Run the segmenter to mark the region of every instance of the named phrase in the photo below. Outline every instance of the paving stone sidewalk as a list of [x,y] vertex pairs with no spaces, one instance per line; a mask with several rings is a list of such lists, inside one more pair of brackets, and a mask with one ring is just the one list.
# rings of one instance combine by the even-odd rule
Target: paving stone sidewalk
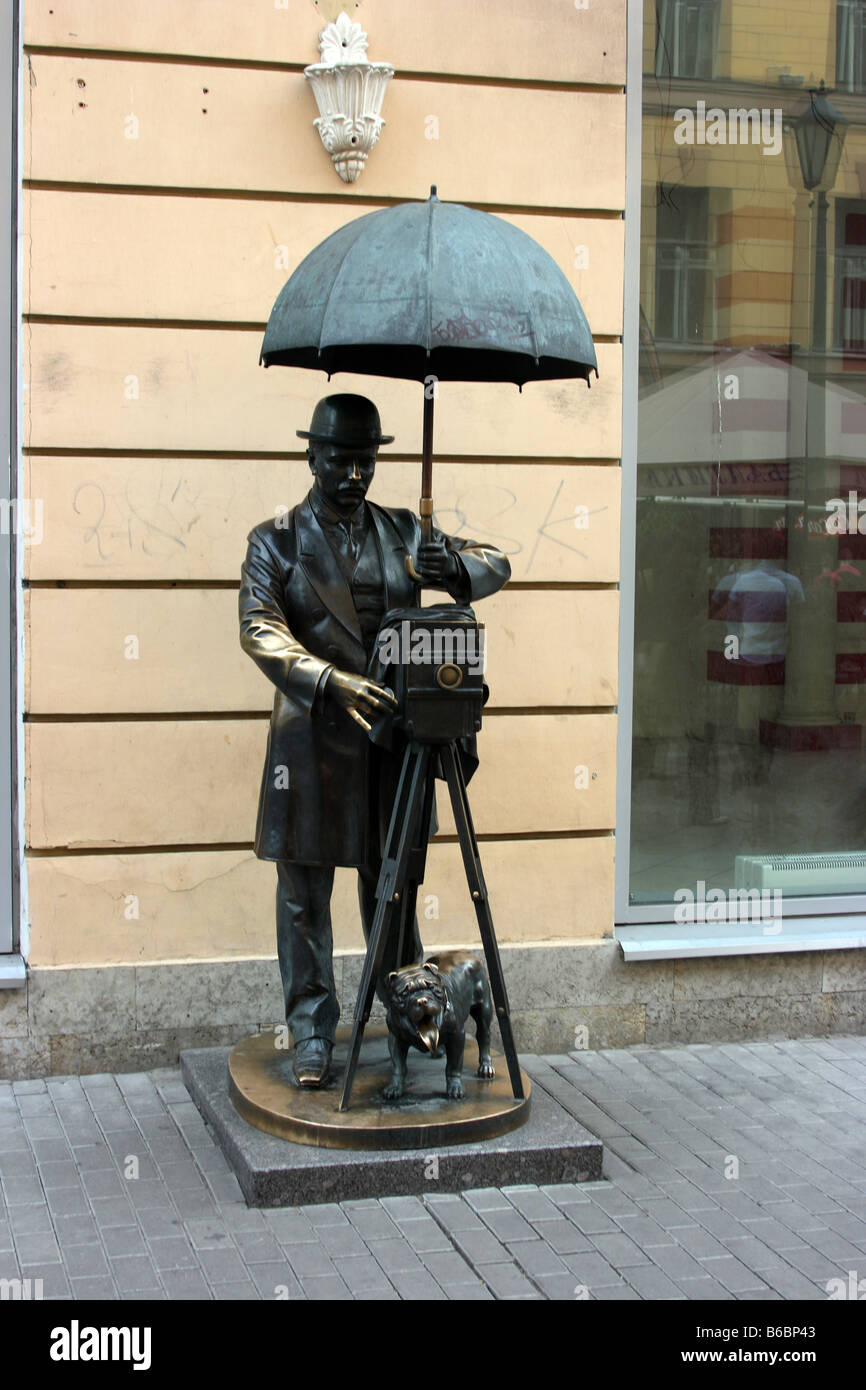
[[426,1195],[263,1211],[247,1209],[233,1175],[174,1068],[136,1074],[65,1077],[0,1084],[0,1279],[41,1279],[45,1299],[569,1299],[828,1299],[828,1280],[866,1277],[866,1037],[616,1050],[522,1059],[528,1073],[605,1143],[605,1180],[588,1184],[438,1192],[432,1179]]

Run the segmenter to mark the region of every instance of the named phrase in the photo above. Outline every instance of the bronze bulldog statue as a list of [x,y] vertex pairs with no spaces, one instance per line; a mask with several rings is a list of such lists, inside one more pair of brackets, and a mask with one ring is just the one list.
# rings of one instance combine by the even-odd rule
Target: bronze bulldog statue
[[391,1082],[383,1091],[384,1100],[396,1100],[403,1094],[409,1046],[436,1057],[446,1056],[446,1086],[448,1099],[463,1099],[462,1075],[466,1025],[469,1015],[474,1019],[479,1053],[478,1077],[489,1079],[495,1075],[490,1052],[490,1036],[493,1011],[489,983],[483,963],[468,951],[440,953],[421,964],[411,965],[392,972],[387,976],[389,1045],[392,1068]]

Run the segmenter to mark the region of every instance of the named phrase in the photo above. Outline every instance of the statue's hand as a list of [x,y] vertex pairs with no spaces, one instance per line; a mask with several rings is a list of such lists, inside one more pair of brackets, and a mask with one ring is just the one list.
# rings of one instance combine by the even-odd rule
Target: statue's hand
[[423,580],[437,587],[445,587],[449,582],[454,580],[458,572],[458,562],[454,554],[448,551],[443,541],[430,541],[420,543],[416,564],[416,570]]
[[372,717],[397,712],[398,702],[392,691],[370,679],[335,669],[328,674],[325,694],[348,713],[352,719],[369,733],[371,725],[366,716]]

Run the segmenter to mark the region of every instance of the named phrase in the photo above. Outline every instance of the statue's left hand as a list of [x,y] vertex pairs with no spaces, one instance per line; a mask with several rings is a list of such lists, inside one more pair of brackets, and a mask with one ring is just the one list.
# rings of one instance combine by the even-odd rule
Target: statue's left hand
[[420,543],[416,565],[416,570],[423,580],[436,587],[444,587],[456,578],[459,570],[458,562],[454,554],[448,551],[444,541],[432,541]]
[[385,714],[394,714],[398,707],[397,699],[390,689],[370,679],[332,668],[327,677],[325,689],[328,697],[335,701],[369,734],[372,726],[369,720]]

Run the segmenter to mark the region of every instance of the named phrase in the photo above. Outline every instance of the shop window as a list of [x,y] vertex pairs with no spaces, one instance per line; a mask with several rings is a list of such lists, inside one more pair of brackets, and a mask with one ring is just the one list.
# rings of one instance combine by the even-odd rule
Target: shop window
[[657,15],[656,76],[677,78],[712,78],[715,74],[715,58],[718,38],[719,0],[659,0]]
[[708,245],[709,207],[709,189],[679,186],[672,189],[660,189],[656,225],[656,297],[655,337],[657,341],[698,342],[713,336],[712,251]]
[[845,90],[858,93],[866,89],[866,0],[837,0],[836,25],[836,86]]
[[835,314],[835,335],[837,347],[848,352],[866,352],[866,202],[841,199],[836,204]]
[[[634,501],[634,537],[625,554],[635,573],[623,600],[629,642],[622,673],[632,701],[623,728],[623,801],[629,819],[617,845],[618,913],[624,931],[646,924],[652,948],[661,950],[656,924],[681,928],[686,951],[725,926],[750,935],[756,951],[791,941],[788,919],[802,919],[807,937],[819,915],[866,913],[866,344],[866,0],[842,0],[838,7],[838,80],[846,94],[809,98],[824,47],[810,57],[786,13],[752,2],[726,11],[724,84],[714,74],[716,5],[647,0],[646,21],[657,30],[656,73],[643,82],[643,145],[630,198],[643,212],[628,218],[627,289],[642,311],[632,400],[626,387],[624,484]],[[760,141],[744,128],[740,111],[760,113]],[[680,91],[667,91],[661,75],[689,80]]]

